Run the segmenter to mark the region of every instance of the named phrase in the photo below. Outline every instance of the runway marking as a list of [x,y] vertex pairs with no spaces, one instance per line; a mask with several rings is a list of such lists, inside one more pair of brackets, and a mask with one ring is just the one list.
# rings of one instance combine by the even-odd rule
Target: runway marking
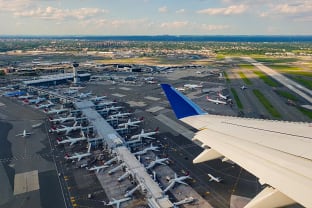
[[149,96],[145,97],[144,98],[149,100],[156,101],[160,100],[160,98]]
[[32,171],[23,173],[16,174],[14,180],[14,195],[16,195],[32,191],[39,190],[39,183],[38,174],[38,170],[36,170]]
[[127,91],[130,91],[132,89],[130,88],[124,87],[120,87],[119,89]]
[[126,102],[132,107],[135,106],[140,107],[142,107],[146,106],[145,102],[139,101],[141,102],[131,101]]
[[5,104],[1,102],[0,103],[0,107],[5,106]]
[[119,97],[124,97],[125,95],[117,93],[115,93],[111,95],[114,95],[112,96]]
[[164,107],[156,106],[157,107],[153,107],[146,110],[146,111],[154,113],[163,109],[164,109]]

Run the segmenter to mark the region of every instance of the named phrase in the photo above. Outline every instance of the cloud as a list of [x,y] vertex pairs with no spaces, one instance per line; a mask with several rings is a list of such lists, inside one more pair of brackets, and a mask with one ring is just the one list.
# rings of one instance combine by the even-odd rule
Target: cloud
[[312,2],[310,1],[293,1],[290,3],[274,4],[270,4],[267,10],[260,13],[259,17],[273,18],[277,18],[275,17],[282,18],[286,18],[290,19],[294,21],[299,21],[310,22],[312,19]]
[[21,11],[25,9],[33,7],[35,3],[33,0],[0,0],[0,11],[13,12],[17,11]]
[[227,25],[211,25],[203,24],[199,27],[203,30],[206,31],[215,31],[227,29],[230,27]]
[[181,10],[177,10],[176,13],[178,14],[185,13],[185,9],[179,9]]
[[244,4],[240,4],[242,5],[233,5],[228,7],[220,8],[211,8],[197,11],[198,14],[218,15],[232,15],[241,14],[245,12],[247,10],[248,6]]
[[171,29],[169,28],[175,29],[182,28],[188,25],[190,23],[187,21],[174,21],[172,22],[167,22],[161,23],[160,27],[163,28],[164,28]]
[[108,13],[108,11],[106,10],[95,8],[89,8],[69,9],[62,9],[51,7],[47,7],[45,8],[38,8],[34,10],[27,10],[14,12],[15,17],[16,16],[25,17],[34,17],[43,19],[58,20],[62,20],[66,18],[72,18],[76,19],[81,20],[96,16],[102,14]]
[[163,13],[164,13],[168,12],[168,8],[165,6],[158,8],[158,12]]

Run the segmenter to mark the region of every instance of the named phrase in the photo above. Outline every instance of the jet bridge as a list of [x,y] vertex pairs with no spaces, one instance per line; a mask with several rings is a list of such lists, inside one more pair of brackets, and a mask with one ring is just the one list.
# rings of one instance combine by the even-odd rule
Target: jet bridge
[[[90,101],[81,101],[74,103],[76,109],[81,111],[88,119],[91,124],[96,130],[98,134],[98,138],[103,138],[102,142],[106,144],[110,149],[114,149],[116,153],[118,158],[123,161],[123,163],[127,168],[129,172],[144,189],[147,190],[146,196],[149,206],[155,208],[166,208],[173,207],[172,202],[163,193],[161,189],[158,184],[154,181],[152,179],[147,172],[146,169],[126,147],[125,148],[126,143],[124,139],[118,134],[114,128],[109,125],[106,121],[94,108],[94,104]],[[103,187],[104,190],[110,187],[107,187]],[[100,179],[98,175],[96,176]]]

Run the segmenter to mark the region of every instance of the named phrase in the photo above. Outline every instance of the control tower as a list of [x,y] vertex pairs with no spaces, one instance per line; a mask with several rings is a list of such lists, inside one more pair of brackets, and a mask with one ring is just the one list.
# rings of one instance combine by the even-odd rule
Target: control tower
[[72,67],[73,65],[73,70],[74,84],[77,84],[79,81],[78,72],[77,74],[77,69],[79,65],[77,62],[73,62]]

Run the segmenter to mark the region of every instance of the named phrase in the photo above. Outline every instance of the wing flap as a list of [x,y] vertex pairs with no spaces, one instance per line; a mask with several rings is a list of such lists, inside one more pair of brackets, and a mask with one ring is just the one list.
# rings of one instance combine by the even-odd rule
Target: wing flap
[[293,199],[308,207],[312,207],[312,200],[306,197],[308,195],[312,195],[312,177],[311,179],[312,164],[310,160],[296,157],[296,156],[247,141],[227,135],[212,131],[207,129],[197,133],[195,138],[211,148],[215,151],[228,158],[259,178],[263,182],[269,184]]

